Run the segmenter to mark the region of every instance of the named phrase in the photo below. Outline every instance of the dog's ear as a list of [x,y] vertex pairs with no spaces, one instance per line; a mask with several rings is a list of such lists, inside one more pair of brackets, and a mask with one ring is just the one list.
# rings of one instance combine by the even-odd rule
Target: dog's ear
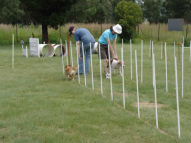
[[65,67],[66,69],[68,65],[66,65]]
[[121,61],[119,61],[118,64],[121,65]]

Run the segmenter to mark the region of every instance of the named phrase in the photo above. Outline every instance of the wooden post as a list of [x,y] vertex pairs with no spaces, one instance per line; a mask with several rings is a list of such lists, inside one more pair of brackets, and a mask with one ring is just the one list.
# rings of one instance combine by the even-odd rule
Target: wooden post
[[69,66],[70,64],[70,59],[69,46],[69,35],[67,31],[67,44],[68,52],[68,56]]
[[178,50],[179,62],[180,60],[180,47],[179,46],[183,44],[180,42],[178,42]]

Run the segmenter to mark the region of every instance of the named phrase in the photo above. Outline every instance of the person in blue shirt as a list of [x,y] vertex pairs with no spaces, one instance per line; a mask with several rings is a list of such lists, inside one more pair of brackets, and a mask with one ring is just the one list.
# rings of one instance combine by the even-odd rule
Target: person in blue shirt
[[[116,47],[116,44],[117,34],[121,34],[122,33],[122,29],[121,25],[118,24],[114,26],[109,27],[111,28],[106,30],[105,30],[101,36],[100,37],[98,41],[100,45],[100,47],[101,59],[104,60],[104,65],[103,63],[105,75],[106,78],[110,78],[110,75],[107,68],[107,62],[109,57],[108,52],[108,47],[109,45],[110,53],[110,58],[118,59]],[[111,42],[112,40],[113,42],[113,47],[112,49]]]
[[73,26],[72,25],[69,29],[70,35],[72,35],[73,33],[76,43],[77,41],[77,46],[79,62],[79,72],[80,74],[84,74],[83,69],[83,58],[82,43],[83,43],[84,50],[85,62],[85,73],[87,76],[89,72],[90,60],[90,54],[93,54],[91,53],[90,52],[90,42],[91,44],[91,49],[93,52],[93,48],[94,46],[95,40],[93,36],[87,29],[83,28],[76,28]]

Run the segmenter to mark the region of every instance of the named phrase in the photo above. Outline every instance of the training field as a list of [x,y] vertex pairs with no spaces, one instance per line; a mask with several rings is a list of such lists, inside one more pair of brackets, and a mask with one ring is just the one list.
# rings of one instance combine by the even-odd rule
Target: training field
[[[0,142],[25,142],[29,143],[36,142],[47,142],[51,143],[72,142],[88,143],[92,142],[105,143],[125,143],[129,142],[154,143],[159,142],[166,143],[179,142],[183,143],[187,142],[191,142],[191,112],[190,108],[191,102],[191,61],[189,63],[190,49],[184,49],[184,94],[182,98],[182,55],[180,47],[180,62],[178,55],[178,48],[176,45],[176,51],[178,70],[178,80],[180,124],[180,139],[178,139],[177,110],[175,80],[174,55],[174,45],[167,45],[168,85],[168,92],[166,92],[166,83],[165,60],[161,58],[161,45],[154,43],[154,48],[156,72],[156,88],[158,107],[158,125],[159,129],[156,128],[155,111],[155,103],[152,74],[152,59],[149,55],[149,49],[150,43],[144,43],[143,49],[143,83],[141,83],[141,44],[132,44],[132,81],[131,79],[130,48],[129,44],[124,44],[124,56],[125,66],[124,70],[125,96],[125,110],[123,107],[123,97],[122,78],[117,70],[112,77],[113,91],[113,101],[111,100],[110,87],[110,80],[103,77],[103,95],[101,95],[100,74],[98,55],[93,54],[94,91],[92,90],[91,71],[87,78],[87,86],[84,85],[84,76],[80,76],[80,85],[76,74],[75,81],[70,80],[66,81],[62,69],[62,57],[56,57],[49,58],[45,57],[38,58],[29,56],[28,58],[23,57],[20,44],[15,46],[14,69],[12,67],[12,45],[0,46],[0,138]],[[135,50],[137,50],[138,60],[139,91],[140,111],[140,118],[138,118],[137,109],[137,95],[135,69]],[[73,57],[74,67],[77,66],[76,58],[75,43],[73,43]],[[121,58],[120,49],[122,45],[118,43],[118,57]],[[64,63],[66,66],[66,58],[64,58]]]

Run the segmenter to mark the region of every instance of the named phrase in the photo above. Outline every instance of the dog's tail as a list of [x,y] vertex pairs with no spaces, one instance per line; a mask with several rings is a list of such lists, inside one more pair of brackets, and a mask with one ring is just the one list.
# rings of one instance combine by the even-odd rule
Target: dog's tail
[[79,68],[79,64],[77,67],[73,67],[73,70],[75,70]]

